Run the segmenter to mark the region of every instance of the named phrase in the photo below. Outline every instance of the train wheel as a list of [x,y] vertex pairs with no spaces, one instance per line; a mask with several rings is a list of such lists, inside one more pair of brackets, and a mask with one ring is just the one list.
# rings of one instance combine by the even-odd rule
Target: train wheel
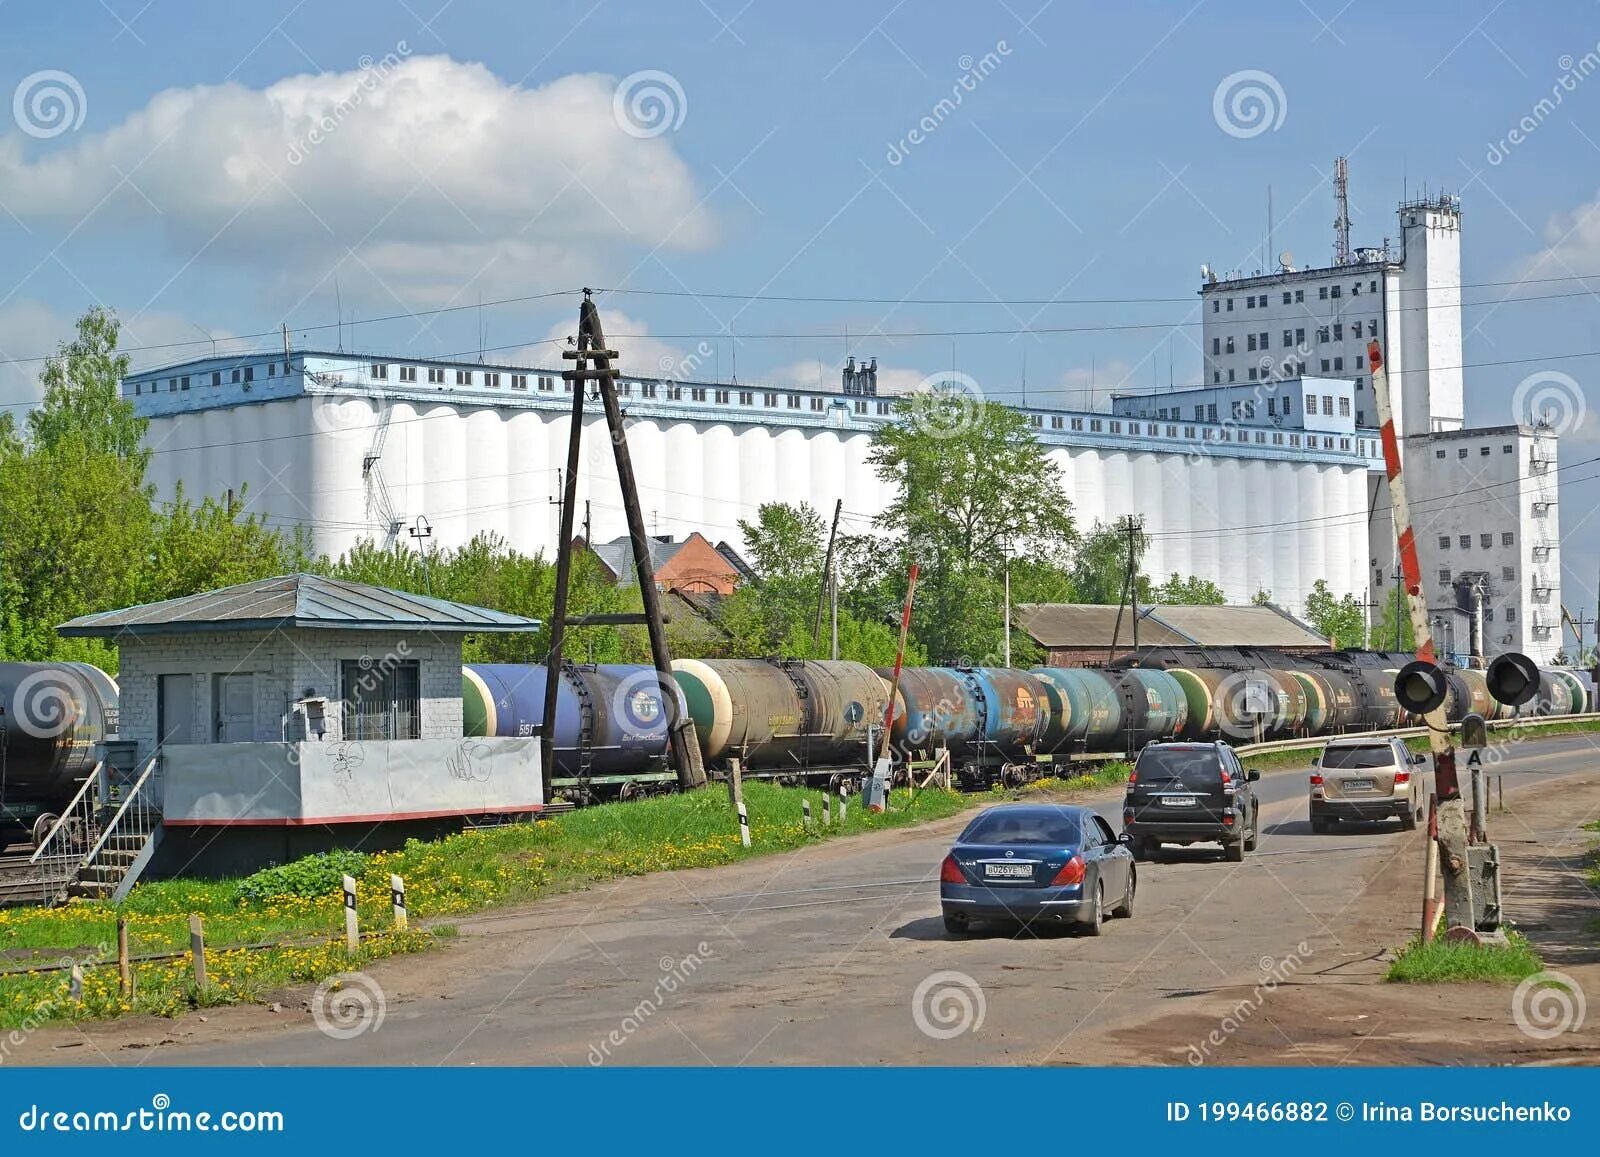
[[32,828],[32,838],[35,848],[43,843],[52,828],[59,818],[56,814],[43,813],[35,821]]

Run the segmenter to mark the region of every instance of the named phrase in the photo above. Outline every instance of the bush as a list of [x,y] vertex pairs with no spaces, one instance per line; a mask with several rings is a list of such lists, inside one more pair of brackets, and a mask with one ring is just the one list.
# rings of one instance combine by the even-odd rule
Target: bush
[[287,897],[316,899],[340,890],[343,876],[359,877],[365,868],[367,856],[348,849],[310,855],[287,864],[261,870],[241,881],[236,893],[240,902],[265,903]]

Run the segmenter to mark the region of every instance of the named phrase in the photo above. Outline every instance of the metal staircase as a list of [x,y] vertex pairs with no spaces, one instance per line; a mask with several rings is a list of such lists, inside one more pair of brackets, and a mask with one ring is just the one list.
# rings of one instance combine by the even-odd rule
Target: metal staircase
[[1531,577],[1531,596],[1535,605],[1528,625],[1532,639],[1547,639],[1554,629],[1559,629],[1559,619],[1552,619],[1540,607],[1549,605],[1556,583],[1544,570],[1554,565],[1551,548],[1557,540],[1547,520],[1559,499],[1556,480],[1552,468],[1554,453],[1548,440],[1554,437],[1554,430],[1544,421],[1534,424],[1528,465],[1535,491],[1531,514],[1539,521],[1534,557],[1541,566]]
[[153,755],[130,782],[116,780],[104,761],[99,763],[30,858],[31,878],[38,883],[38,902],[58,904],[80,897],[118,902],[125,898],[155,854],[162,835],[161,810],[151,787],[157,759]]

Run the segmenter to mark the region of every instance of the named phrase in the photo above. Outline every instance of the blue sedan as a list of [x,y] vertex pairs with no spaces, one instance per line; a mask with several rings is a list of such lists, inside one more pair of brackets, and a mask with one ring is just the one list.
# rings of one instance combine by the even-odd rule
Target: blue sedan
[[963,934],[978,920],[1080,925],[1087,934],[1099,935],[1107,915],[1131,918],[1137,883],[1133,856],[1102,818],[1086,807],[1042,804],[1006,804],[985,809],[963,830],[940,869],[940,891],[945,929],[953,935]]

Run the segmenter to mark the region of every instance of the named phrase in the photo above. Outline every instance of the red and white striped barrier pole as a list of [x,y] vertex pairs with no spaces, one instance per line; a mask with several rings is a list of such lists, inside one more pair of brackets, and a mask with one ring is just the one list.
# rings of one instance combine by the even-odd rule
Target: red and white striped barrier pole
[[[1435,774],[1435,805],[1430,822],[1429,840],[1436,844],[1443,871],[1447,924],[1472,929],[1476,921],[1467,861],[1467,810],[1459,789],[1455,755],[1444,701],[1425,715]],[[1380,345],[1375,340],[1367,344],[1373,391],[1377,407],[1394,521],[1398,539],[1400,568],[1413,627],[1417,659],[1432,664],[1436,661],[1426,608],[1416,534],[1412,524],[1400,450],[1400,436],[1395,427],[1386,366]],[[1424,887],[1425,916],[1433,907],[1431,863]],[[1432,924],[1423,934],[1427,940]]]

